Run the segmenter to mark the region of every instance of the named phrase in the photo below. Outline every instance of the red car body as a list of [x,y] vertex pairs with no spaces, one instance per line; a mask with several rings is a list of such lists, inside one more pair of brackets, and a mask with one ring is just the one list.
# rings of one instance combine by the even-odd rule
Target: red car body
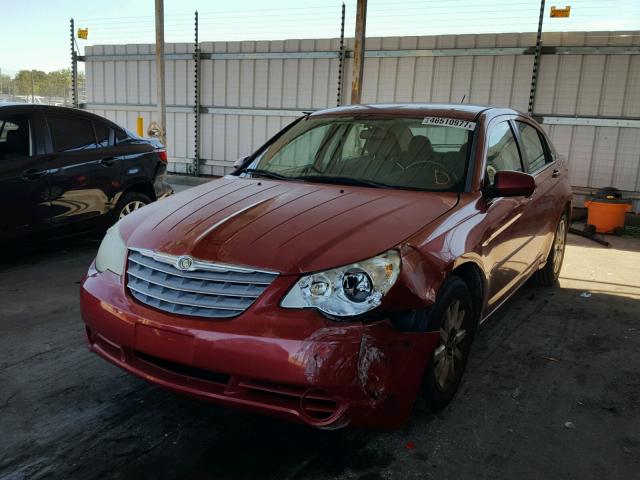
[[[236,406],[323,428],[337,428],[349,425],[395,428],[408,420],[426,367],[439,341],[438,332],[407,332],[395,326],[392,315],[432,306],[445,279],[454,272],[467,282],[473,295],[477,323],[491,315],[530,275],[544,266],[560,216],[570,209],[571,193],[564,165],[547,139],[548,164],[531,176],[536,185],[532,196],[487,197],[484,184],[488,132],[496,122],[517,120],[533,126],[546,140],[543,130],[528,116],[512,110],[461,105],[391,105],[343,107],[311,114],[311,118],[364,116],[409,117],[440,116],[478,122],[470,153],[471,163],[465,192],[444,193],[296,182],[226,176],[141,209],[120,222],[120,231],[127,247],[274,272],[277,276],[251,306],[235,318],[210,320],[162,311],[138,301],[127,287],[127,276],[91,268],[81,284],[81,303],[89,349],[125,370],[165,388],[229,406]],[[402,265],[399,279],[384,298],[376,317],[347,323],[337,322],[312,309],[284,309],[279,303],[303,273],[325,270],[371,257],[393,248],[399,251]],[[503,176],[504,188],[510,188],[508,175]],[[518,190],[522,176],[511,180]]]

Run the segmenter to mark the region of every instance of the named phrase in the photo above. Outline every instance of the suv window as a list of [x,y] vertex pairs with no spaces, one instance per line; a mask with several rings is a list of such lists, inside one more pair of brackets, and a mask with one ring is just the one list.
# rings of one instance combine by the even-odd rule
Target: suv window
[[63,115],[52,113],[48,113],[47,119],[54,151],[59,152],[68,152],[96,148],[96,140],[92,124],[90,120],[69,115]]
[[548,162],[543,145],[542,145],[539,132],[533,127],[523,122],[516,122],[518,130],[519,130],[523,148],[528,161],[528,172],[534,172],[542,168]]
[[493,184],[495,174],[500,171],[523,171],[521,158],[515,138],[510,126],[509,122],[505,121],[493,126],[489,137],[487,159],[487,178],[489,184]]
[[0,159],[7,159],[23,157],[32,155],[31,129],[28,115],[16,115],[0,118]]
[[110,134],[111,130],[107,125],[100,122],[94,121],[95,132],[96,134],[98,147],[109,147]]

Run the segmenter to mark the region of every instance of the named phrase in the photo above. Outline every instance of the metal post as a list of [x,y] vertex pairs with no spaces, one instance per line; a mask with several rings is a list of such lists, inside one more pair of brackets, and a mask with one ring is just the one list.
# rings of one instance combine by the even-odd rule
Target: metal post
[[166,148],[166,107],[165,84],[165,66],[164,43],[164,15],[163,0],[155,0],[155,19],[156,41],[156,64],[157,86],[157,105],[160,129],[160,140]]
[[195,37],[194,60],[194,88],[195,92],[194,111],[194,162],[192,168],[192,172],[194,176],[199,176],[200,150],[200,78],[200,54],[198,32],[199,25],[198,18],[198,12],[195,10]]
[[541,0],[540,7],[539,19],[534,58],[529,102],[528,109],[529,114],[533,113],[537,83],[542,41],[542,30],[545,6],[545,0]]
[[340,36],[339,59],[338,77],[337,96],[337,106],[340,106],[342,103],[343,85],[344,63],[345,56],[344,39],[345,15],[345,3],[342,3],[341,12],[341,31]]
[[31,82],[31,103],[35,103],[34,100],[34,85],[33,68],[30,72]]
[[75,47],[75,41],[74,20],[72,17],[70,20],[70,35],[71,57],[72,66],[71,73],[72,105],[74,108],[78,108],[78,95],[77,72],[77,53]]
[[361,103],[361,95],[362,91],[363,75],[366,29],[366,20],[367,0],[358,0],[357,4],[356,21],[353,65],[353,70],[351,94],[351,104],[357,104]]

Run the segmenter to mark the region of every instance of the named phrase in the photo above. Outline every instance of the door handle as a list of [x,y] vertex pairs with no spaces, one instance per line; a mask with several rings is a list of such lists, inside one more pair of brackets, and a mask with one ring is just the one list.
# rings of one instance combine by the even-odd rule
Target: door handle
[[554,169],[552,173],[552,177],[555,178],[556,178],[560,177],[561,173],[560,170],[556,169]]
[[47,173],[46,170],[45,170],[28,169],[22,173],[21,178],[28,181],[37,179],[43,176]]
[[113,157],[104,157],[98,162],[102,165],[106,167],[110,167],[114,165],[115,163],[115,158]]

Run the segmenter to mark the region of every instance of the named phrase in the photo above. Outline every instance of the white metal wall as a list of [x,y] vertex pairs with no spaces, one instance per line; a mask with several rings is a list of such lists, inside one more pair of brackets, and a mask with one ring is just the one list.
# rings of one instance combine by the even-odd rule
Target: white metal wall
[[[229,172],[236,158],[250,153],[281,128],[305,111],[336,106],[339,61],[336,55],[323,57],[321,53],[338,52],[339,39],[309,39],[303,40],[200,43],[201,53],[214,55],[214,59],[201,59],[201,104],[209,113],[200,113],[201,173],[219,175]],[[527,111],[534,55],[511,51],[516,47],[530,47],[535,44],[535,33],[516,34],[368,38],[364,72],[363,102],[462,102],[506,106]],[[574,116],[629,118],[637,120],[640,116],[640,54],[603,53],[542,55],[534,113],[539,115],[559,117],[570,124]],[[145,125],[155,118],[155,62],[148,58],[141,60],[139,56],[153,54],[153,45],[87,46],[87,108],[133,130],[138,115],[145,119]],[[640,192],[640,129],[605,126],[562,125],[553,123],[545,125],[558,149],[569,158],[572,184],[577,187],[615,186],[624,190]],[[168,146],[173,171],[184,172],[194,157],[194,61],[190,59],[169,59],[166,64]],[[640,46],[640,32],[591,33],[546,33],[543,38],[543,46]],[[193,44],[167,44],[167,54],[193,53]],[[344,97],[347,104],[351,79],[351,60],[347,58],[344,67]],[[306,52],[316,52],[315,58],[303,58]],[[346,39],[347,51],[352,49],[352,39]]]

